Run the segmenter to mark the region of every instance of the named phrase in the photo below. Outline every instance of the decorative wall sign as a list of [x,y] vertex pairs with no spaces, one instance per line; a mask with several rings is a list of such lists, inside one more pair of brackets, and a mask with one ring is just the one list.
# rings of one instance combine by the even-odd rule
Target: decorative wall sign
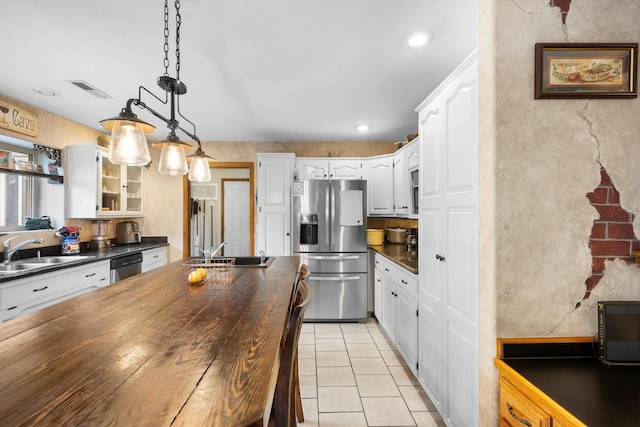
[[556,98],[637,98],[636,86],[637,78],[637,43],[576,43],[570,44],[548,43],[536,43],[535,48],[535,99]]
[[37,113],[25,109],[4,100],[0,100],[0,128],[7,129],[19,133],[34,137],[38,137],[38,125],[39,125]]
[[10,151],[2,150],[0,150],[0,168],[11,169],[13,168],[12,159],[12,155]]

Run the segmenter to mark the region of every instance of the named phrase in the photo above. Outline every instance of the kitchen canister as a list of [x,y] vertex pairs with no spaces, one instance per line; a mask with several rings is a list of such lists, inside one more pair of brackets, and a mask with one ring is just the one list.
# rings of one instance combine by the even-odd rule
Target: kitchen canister
[[367,242],[369,246],[376,246],[383,245],[384,241],[384,230],[380,229],[367,229]]
[[63,255],[72,254],[80,254],[80,243],[78,237],[64,237],[62,240],[62,244],[61,251]]

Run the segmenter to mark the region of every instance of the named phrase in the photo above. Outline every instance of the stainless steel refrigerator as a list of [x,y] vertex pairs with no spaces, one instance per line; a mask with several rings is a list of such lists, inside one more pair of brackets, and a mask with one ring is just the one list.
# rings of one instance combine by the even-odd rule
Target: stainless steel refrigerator
[[366,180],[295,180],[293,186],[293,252],[301,257],[303,262],[309,266],[311,274],[307,281],[311,289],[312,297],[305,316],[307,321],[364,320],[367,316],[367,268],[368,264],[366,226]]

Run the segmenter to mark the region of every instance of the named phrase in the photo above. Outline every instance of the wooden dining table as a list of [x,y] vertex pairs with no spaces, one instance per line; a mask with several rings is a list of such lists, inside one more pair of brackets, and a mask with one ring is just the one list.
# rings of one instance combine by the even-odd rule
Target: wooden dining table
[[298,257],[277,257],[268,268],[234,268],[232,279],[222,283],[188,284],[183,271],[183,261],[177,261],[155,270],[125,279],[112,285],[0,324],[0,426],[50,425],[57,426],[245,426],[261,419],[270,409],[278,366],[280,345],[299,261]]

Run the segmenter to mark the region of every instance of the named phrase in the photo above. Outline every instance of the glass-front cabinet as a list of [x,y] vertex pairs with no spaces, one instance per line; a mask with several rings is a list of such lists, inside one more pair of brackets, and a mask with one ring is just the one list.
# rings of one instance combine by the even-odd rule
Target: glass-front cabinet
[[72,218],[129,217],[143,216],[144,171],[142,167],[112,164],[109,160],[107,150],[101,147],[93,145],[78,144],[66,147],[66,164],[67,178],[65,182],[67,199],[66,207],[67,211],[67,217]]

